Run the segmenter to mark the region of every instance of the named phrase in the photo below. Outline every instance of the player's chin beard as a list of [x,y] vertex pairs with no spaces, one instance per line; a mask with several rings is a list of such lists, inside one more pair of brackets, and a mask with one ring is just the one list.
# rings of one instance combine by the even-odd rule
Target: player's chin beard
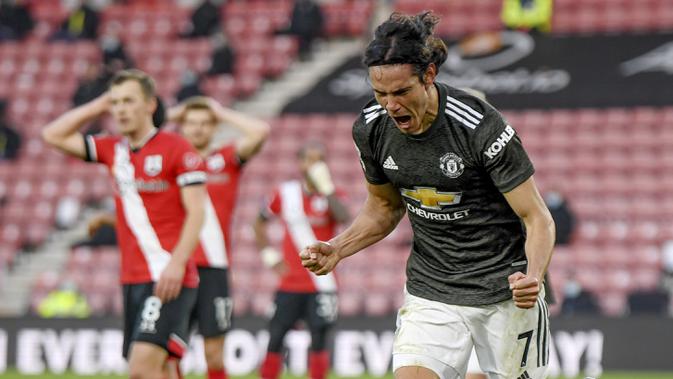
[[137,131],[137,128],[135,128],[128,122],[124,123],[120,123],[118,124],[119,132],[124,135],[130,135]]
[[204,142],[198,143],[201,141],[196,141],[192,143],[192,144],[196,150],[201,151],[205,150],[209,147],[209,143],[208,142]]

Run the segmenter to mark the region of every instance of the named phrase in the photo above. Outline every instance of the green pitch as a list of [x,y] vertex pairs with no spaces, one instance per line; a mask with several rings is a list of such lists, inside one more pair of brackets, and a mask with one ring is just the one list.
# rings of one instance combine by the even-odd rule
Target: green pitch
[[[0,375],[0,378],[5,379],[33,378],[48,379],[55,379],[57,378],[64,379],[121,379],[127,377],[112,375],[107,376],[103,375],[95,376],[80,376],[73,374],[65,374],[61,375],[51,374],[44,374],[32,376],[21,375],[13,371],[11,371]],[[601,379],[673,379],[673,372],[665,373],[611,372],[613,373],[606,373],[599,378]],[[230,377],[233,379],[256,379],[257,377],[253,375],[239,377]],[[203,376],[192,375],[188,375],[186,379],[203,379]],[[288,375],[284,375],[282,379],[295,379],[303,378]],[[363,376],[358,379],[381,379],[377,377]],[[393,379],[392,374],[383,377],[383,379]],[[330,379],[337,379],[341,378],[334,375],[330,375]],[[585,377],[577,377],[581,379]]]

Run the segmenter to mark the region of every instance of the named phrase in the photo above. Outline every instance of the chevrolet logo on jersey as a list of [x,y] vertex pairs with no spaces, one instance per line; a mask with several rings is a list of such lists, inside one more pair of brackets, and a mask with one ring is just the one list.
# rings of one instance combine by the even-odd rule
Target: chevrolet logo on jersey
[[437,188],[425,187],[414,187],[413,190],[401,188],[401,195],[419,203],[423,209],[440,210],[445,206],[455,205],[460,203],[462,192],[440,192],[435,189]]

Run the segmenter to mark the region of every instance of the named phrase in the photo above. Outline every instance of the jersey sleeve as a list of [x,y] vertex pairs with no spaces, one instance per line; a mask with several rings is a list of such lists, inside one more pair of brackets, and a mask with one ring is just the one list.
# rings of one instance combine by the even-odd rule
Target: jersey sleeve
[[360,116],[354,123],[352,133],[355,146],[359,155],[360,163],[362,167],[365,177],[369,183],[377,185],[388,183],[389,181],[381,166],[376,160],[373,153],[370,138],[372,126],[367,124],[364,117]]
[[223,156],[227,166],[230,166],[234,168],[238,171],[241,169],[245,162],[238,155],[236,150],[236,146],[234,144],[223,147],[219,152]]
[[118,138],[111,136],[101,136],[87,135],[84,136],[85,148],[85,161],[101,163],[108,165],[112,165],[114,160],[114,148],[115,144],[118,140]]
[[191,146],[187,141],[181,140],[177,140],[180,141],[176,144],[174,154],[175,154],[173,162],[175,175],[178,186],[182,187],[190,185],[205,184],[207,179],[204,162],[200,155]]
[[515,188],[533,175],[534,167],[527,154],[519,137],[513,127],[509,125],[497,111],[490,110],[477,128],[475,139],[475,160],[483,166],[500,192],[505,193]]

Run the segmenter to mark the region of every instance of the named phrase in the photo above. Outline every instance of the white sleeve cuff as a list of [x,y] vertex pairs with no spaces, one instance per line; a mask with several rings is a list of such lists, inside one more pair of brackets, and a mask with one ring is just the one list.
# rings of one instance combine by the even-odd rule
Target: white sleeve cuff
[[177,184],[182,187],[194,184],[201,184],[206,183],[207,177],[206,173],[202,171],[194,171],[188,172],[182,174],[177,177]]

